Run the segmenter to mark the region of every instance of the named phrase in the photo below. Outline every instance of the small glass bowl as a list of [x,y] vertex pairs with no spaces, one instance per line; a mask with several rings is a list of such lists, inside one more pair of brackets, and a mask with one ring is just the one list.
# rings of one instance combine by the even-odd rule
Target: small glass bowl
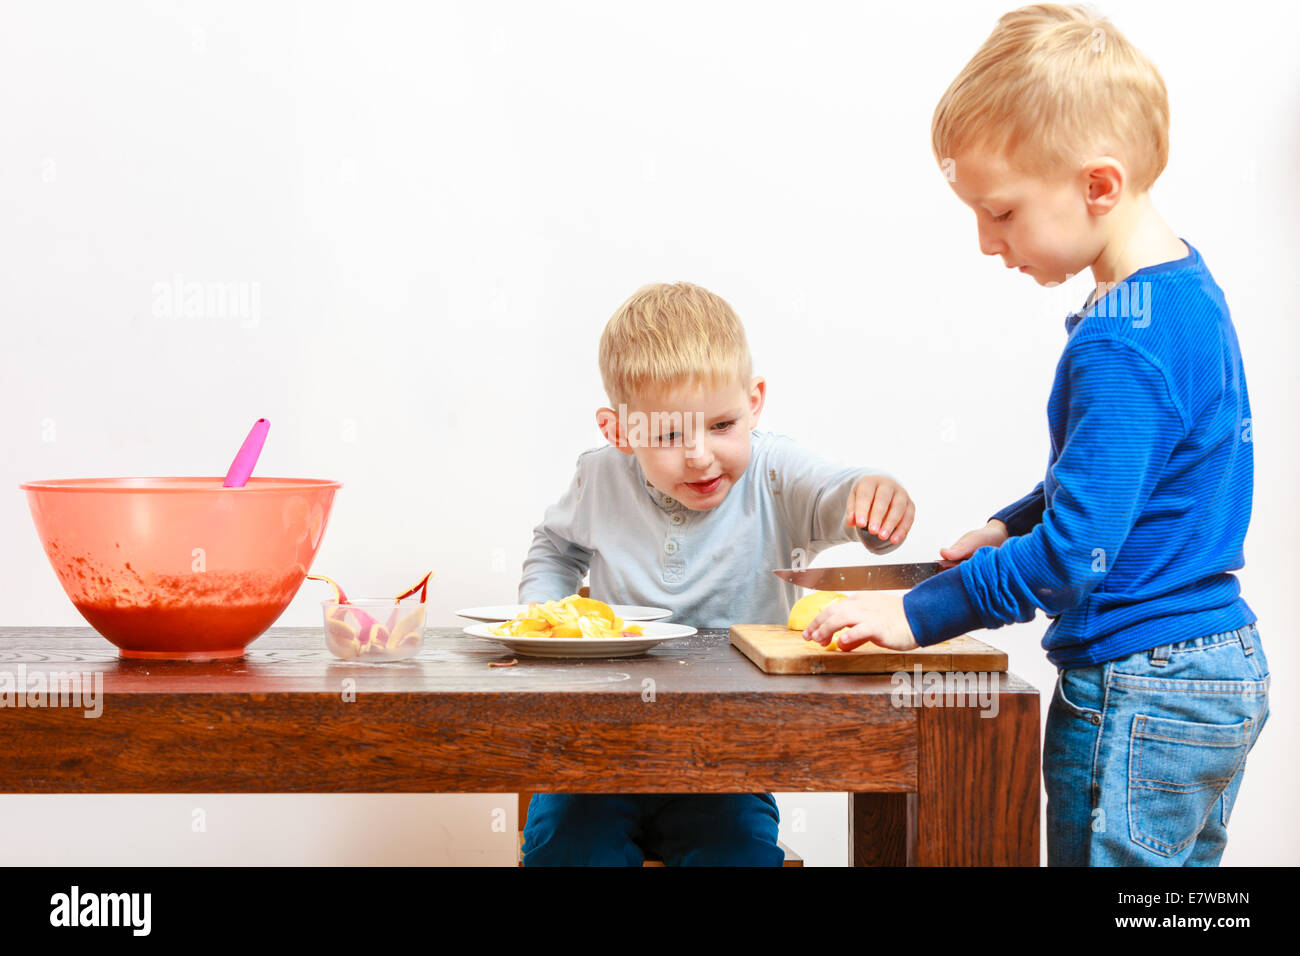
[[331,601],[322,602],[326,648],[337,658],[348,661],[369,662],[388,662],[406,659],[416,655],[422,647],[427,606],[415,596],[399,603],[390,599],[362,599],[343,604]]

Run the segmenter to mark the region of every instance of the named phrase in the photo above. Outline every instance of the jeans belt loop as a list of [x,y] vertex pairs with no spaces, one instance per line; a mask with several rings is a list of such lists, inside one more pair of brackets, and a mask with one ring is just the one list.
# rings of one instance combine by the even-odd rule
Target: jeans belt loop
[[1239,639],[1244,650],[1244,655],[1249,656],[1253,655],[1255,649],[1252,635],[1255,625],[1251,624],[1243,627],[1238,630]]
[[1150,663],[1155,666],[1164,666],[1168,664],[1170,656],[1171,645],[1165,644],[1152,649],[1150,656]]

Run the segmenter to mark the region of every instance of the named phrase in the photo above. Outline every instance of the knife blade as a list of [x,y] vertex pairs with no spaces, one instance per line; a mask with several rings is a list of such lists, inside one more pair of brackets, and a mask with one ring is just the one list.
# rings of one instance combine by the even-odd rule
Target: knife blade
[[815,590],[846,591],[881,590],[905,590],[943,571],[956,566],[958,562],[938,561],[917,563],[798,569],[777,569],[772,572],[784,580],[797,585]]

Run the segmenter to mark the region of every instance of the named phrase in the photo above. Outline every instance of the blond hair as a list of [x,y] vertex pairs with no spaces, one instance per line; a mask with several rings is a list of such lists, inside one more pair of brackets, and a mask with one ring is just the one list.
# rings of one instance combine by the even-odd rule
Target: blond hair
[[[1149,189],[1166,166],[1169,144],[1169,109],[1166,89],[1158,70],[1109,21],[1088,7],[1038,4],[1004,14],[987,40],[942,96],[932,119],[932,148],[943,165],[965,148],[989,148],[1006,154],[1016,166],[1034,173],[1060,172],[1101,154],[1112,155],[1124,162],[1132,185],[1138,193]],[[950,177],[959,171],[945,169]]]
[[752,361],[743,327],[733,308],[719,296],[691,283],[644,285],[620,306],[604,328],[599,345],[599,366],[605,390],[613,404],[625,402],[646,389],[673,387],[685,383],[724,385],[735,379],[746,388],[752,373]]

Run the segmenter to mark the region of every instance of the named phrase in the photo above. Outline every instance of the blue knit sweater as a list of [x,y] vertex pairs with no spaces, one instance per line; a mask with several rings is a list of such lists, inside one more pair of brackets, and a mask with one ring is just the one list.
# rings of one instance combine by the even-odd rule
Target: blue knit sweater
[[924,646],[975,629],[1031,620],[1039,608],[1054,618],[1041,643],[1057,667],[1086,666],[1185,639],[1239,628],[1256,620],[1232,571],[1243,567],[1243,542],[1251,513],[1253,469],[1251,417],[1241,353],[1224,297],[1198,252],[1188,244],[1188,256],[1137,271],[1083,311],[1067,317],[1068,340],[1057,368],[1047,408],[1051,446],[1046,476],[1029,495],[997,513],[1012,535],[1000,548],[983,547],[962,564],[919,585],[904,597],[904,610],[918,642]]

